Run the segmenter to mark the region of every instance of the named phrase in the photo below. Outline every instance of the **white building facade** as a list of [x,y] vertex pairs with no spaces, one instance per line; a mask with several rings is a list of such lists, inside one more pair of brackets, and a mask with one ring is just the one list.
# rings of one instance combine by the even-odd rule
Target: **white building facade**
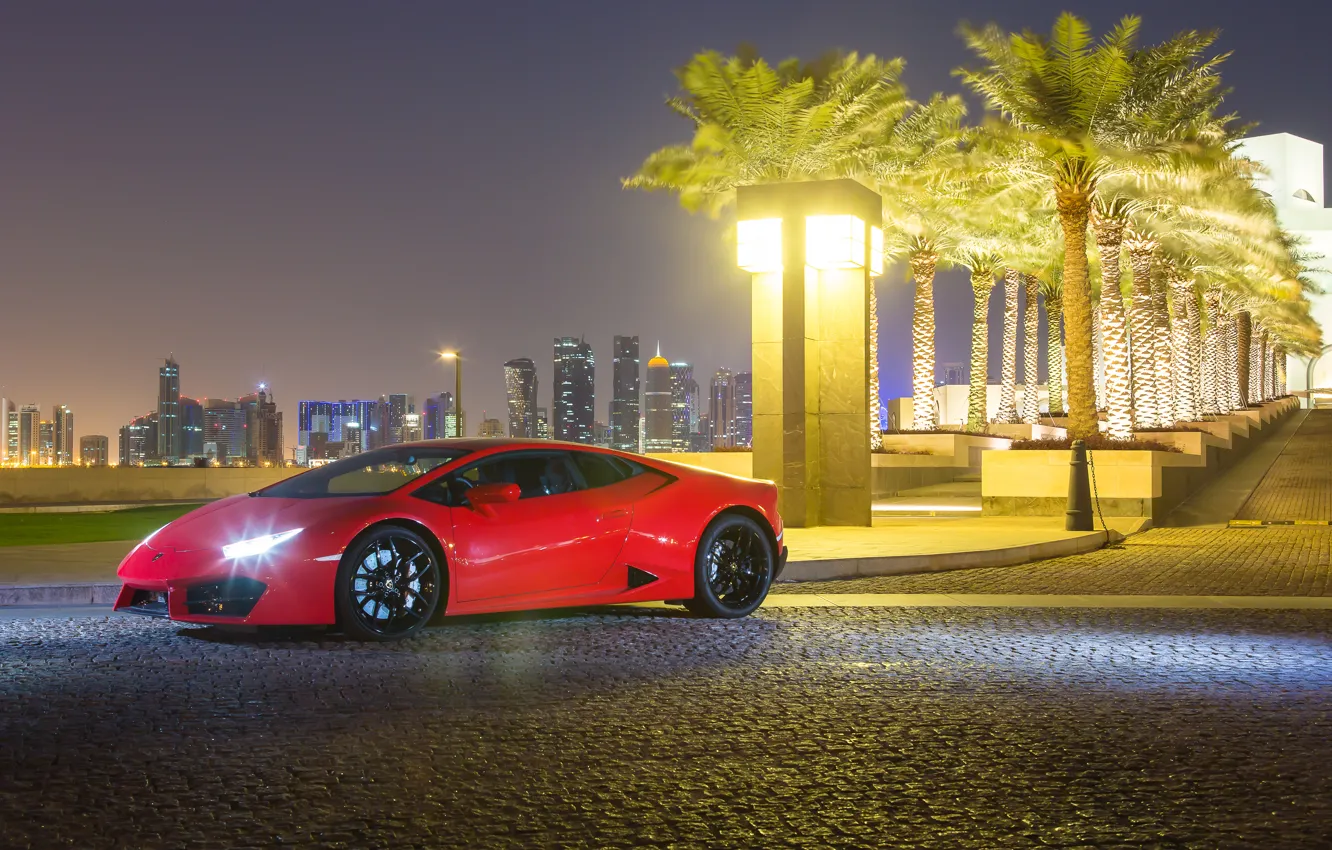
[[[1304,249],[1322,257],[1313,264],[1325,268],[1332,266],[1332,208],[1325,207],[1323,145],[1289,134],[1281,133],[1244,139],[1239,153],[1265,165],[1270,175],[1258,181],[1258,186],[1272,197],[1281,225],[1306,241]],[[1290,356],[1287,363],[1287,387],[1290,392],[1310,391],[1305,406],[1315,404],[1332,405],[1332,340],[1326,336],[1332,325],[1332,273],[1315,273],[1310,276],[1326,293],[1310,295],[1313,316],[1324,330],[1325,347],[1321,356],[1310,358]]]

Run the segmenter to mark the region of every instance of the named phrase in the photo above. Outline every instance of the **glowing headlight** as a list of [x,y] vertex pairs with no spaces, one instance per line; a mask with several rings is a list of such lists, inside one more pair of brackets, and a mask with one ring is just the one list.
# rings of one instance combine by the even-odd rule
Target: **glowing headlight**
[[296,529],[236,542],[222,547],[224,557],[232,559],[254,556],[264,553],[279,544],[296,536],[303,529]]

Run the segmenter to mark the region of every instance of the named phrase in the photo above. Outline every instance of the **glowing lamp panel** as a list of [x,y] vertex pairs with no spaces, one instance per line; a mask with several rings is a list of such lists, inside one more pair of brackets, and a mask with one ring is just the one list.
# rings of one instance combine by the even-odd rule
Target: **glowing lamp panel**
[[751,273],[761,273],[782,271],[782,219],[777,218],[739,221],[737,227],[737,263],[739,267]]
[[863,268],[865,255],[865,224],[859,217],[848,215],[832,216],[809,216],[806,220],[806,261],[809,266],[822,270]]

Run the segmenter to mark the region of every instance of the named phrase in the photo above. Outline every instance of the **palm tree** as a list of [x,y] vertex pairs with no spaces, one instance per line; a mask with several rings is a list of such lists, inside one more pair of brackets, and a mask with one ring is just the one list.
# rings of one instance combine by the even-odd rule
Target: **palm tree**
[[1041,294],[1045,301],[1047,314],[1046,331],[1048,409],[1050,416],[1062,416],[1064,412],[1064,390],[1063,383],[1064,363],[1062,289],[1062,272],[1060,268],[1043,269],[1036,274]]
[[990,296],[1003,261],[993,250],[991,246],[981,243],[957,250],[955,262],[969,270],[974,299],[968,401],[967,431],[983,432],[987,425],[988,351],[988,310]]
[[[986,65],[982,71],[959,70],[957,74],[1009,123],[995,128],[1027,140],[1036,153],[1019,164],[1034,179],[1043,181],[1054,195],[1064,239],[1063,290],[1069,366],[1069,432],[1072,437],[1090,437],[1098,432],[1093,371],[1091,293],[1086,246],[1088,224],[1096,191],[1102,180],[1125,171],[1189,154],[1199,137],[1198,115],[1180,114],[1171,97],[1159,98],[1163,92],[1180,96],[1210,117],[1216,80],[1213,70],[1223,57],[1201,63],[1198,58],[1215,36],[1188,32],[1159,47],[1137,50],[1138,17],[1126,17],[1095,45],[1085,22],[1067,12],[1059,17],[1049,39],[1029,32],[1010,36],[992,24],[980,29],[963,26],[963,38]],[[1160,99],[1150,103],[1147,91]]]
[[1094,229],[1103,277],[1100,289],[1099,311],[1105,378],[1105,396],[1107,416],[1107,434],[1114,439],[1127,439],[1132,436],[1133,420],[1133,399],[1130,381],[1131,369],[1129,332],[1121,288],[1121,259],[1127,215],[1122,207],[1107,202],[1101,196],[1093,220]]
[[1021,273],[1018,269],[1009,267],[1004,271],[1003,348],[1000,401],[995,421],[1003,423],[1013,423],[1018,421],[1015,399],[1016,377],[1016,352],[1018,321],[1018,295],[1022,282]]

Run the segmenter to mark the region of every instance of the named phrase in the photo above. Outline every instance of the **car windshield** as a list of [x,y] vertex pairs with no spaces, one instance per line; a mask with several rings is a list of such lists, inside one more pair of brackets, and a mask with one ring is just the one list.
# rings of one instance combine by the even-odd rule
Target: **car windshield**
[[438,467],[464,456],[467,452],[459,449],[424,446],[393,446],[360,454],[321,466],[258,491],[254,495],[263,497],[294,498],[381,495],[402,487]]

